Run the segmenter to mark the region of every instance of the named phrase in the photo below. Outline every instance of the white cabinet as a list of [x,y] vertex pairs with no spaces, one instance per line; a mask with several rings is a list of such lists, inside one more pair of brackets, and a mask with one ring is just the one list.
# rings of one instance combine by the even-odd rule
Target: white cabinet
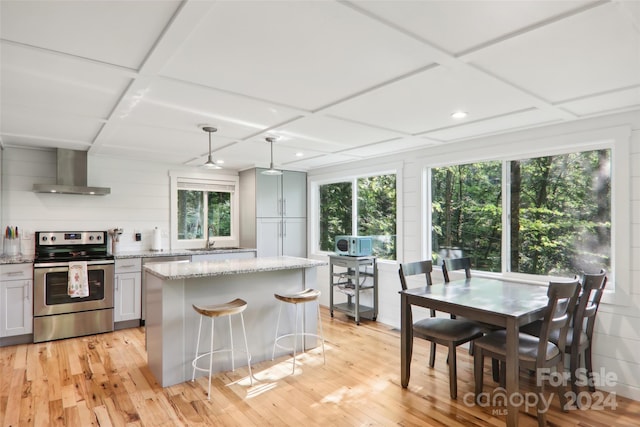
[[141,319],[142,314],[141,309],[142,305],[141,300],[141,258],[128,258],[124,259],[116,259],[115,264],[114,308],[114,322],[133,321]]
[[240,186],[241,190],[240,199],[241,212],[240,245],[246,247],[256,247],[258,257],[278,256],[283,255],[306,257],[307,248],[306,235],[306,206],[307,202],[306,193],[306,172],[284,171],[282,176],[261,175],[262,169],[258,168],[240,172]]
[[32,264],[8,264],[0,266],[0,337],[4,337],[31,334],[33,331],[33,304],[32,300],[33,282],[33,271]]

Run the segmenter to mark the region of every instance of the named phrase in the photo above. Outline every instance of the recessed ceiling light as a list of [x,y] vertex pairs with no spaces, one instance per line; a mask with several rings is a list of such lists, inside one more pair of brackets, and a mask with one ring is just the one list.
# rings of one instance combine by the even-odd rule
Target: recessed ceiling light
[[304,155],[304,153],[300,152],[298,152],[294,155],[297,157],[303,157]]
[[454,119],[462,119],[467,117],[468,113],[464,111],[456,111],[452,113],[451,116]]

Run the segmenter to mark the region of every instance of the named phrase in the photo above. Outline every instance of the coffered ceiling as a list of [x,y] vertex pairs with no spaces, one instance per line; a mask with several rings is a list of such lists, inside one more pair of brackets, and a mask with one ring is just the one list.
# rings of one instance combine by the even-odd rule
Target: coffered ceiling
[[[219,128],[212,138],[213,158],[224,161],[224,168],[239,169],[268,165],[269,147],[264,138],[268,135],[280,137],[274,145],[275,164],[285,168],[308,169],[440,144],[452,144],[470,138],[623,111],[640,110],[640,1],[504,1],[294,1],[127,0],[123,1],[0,1],[0,144],[5,147],[17,146],[87,150],[92,154],[197,166],[206,160],[209,136],[198,127],[204,124]],[[469,113],[465,119],[453,119],[450,114],[459,110]]]

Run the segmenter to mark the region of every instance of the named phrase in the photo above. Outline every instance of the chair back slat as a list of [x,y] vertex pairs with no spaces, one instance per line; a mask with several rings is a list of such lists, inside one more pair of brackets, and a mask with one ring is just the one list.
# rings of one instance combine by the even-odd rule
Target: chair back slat
[[[432,286],[432,279],[431,274],[433,269],[432,267],[432,263],[429,259],[428,261],[420,261],[408,263],[400,263],[398,272],[400,279],[402,290],[407,290],[408,288],[406,278],[410,276],[425,275],[425,282],[426,286]],[[436,315],[435,310],[430,309],[430,316],[435,317]],[[411,312],[409,314],[411,317]]]
[[406,279],[406,277],[420,275],[425,274],[425,282],[427,286],[432,285],[432,281],[431,274],[433,269],[431,261],[416,261],[418,262],[404,263],[400,264],[399,269],[399,273],[402,289],[404,290],[408,289]]
[[549,301],[545,312],[540,331],[540,338],[538,354],[546,355],[546,348],[551,335],[554,331],[559,330],[558,349],[565,349],[566,337],[567,333],[576,305],[577,300],[580,290],[580,285],[578,279],[570,282],[550,282],[548,292]]
[[465,274],[466,278],[471,278],[471,259],[468,257],[461,258],[448,258],[443,260],[442,269],[443,274],[445,283],[450,281],[449,272],[459,270],[465,270]]
[[591,341],[595,324],[595,319],[604,290],[606,285],[607,279],[605,270],[601,270],[598,274],[584,274],[582,282],[582,294],[579,299],[578,305],[574,317],[574,333],[573,340],[578,339],[581,331],[583,330]]

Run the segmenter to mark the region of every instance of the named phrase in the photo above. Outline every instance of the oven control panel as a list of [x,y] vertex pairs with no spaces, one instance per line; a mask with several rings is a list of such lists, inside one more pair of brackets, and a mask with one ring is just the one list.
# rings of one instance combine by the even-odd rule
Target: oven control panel
[[100,231],[94,232],[36,232],[36,244],[40,246],[63,245],[76,245],[99,244],[105,244],[106,236],[106,232]]

